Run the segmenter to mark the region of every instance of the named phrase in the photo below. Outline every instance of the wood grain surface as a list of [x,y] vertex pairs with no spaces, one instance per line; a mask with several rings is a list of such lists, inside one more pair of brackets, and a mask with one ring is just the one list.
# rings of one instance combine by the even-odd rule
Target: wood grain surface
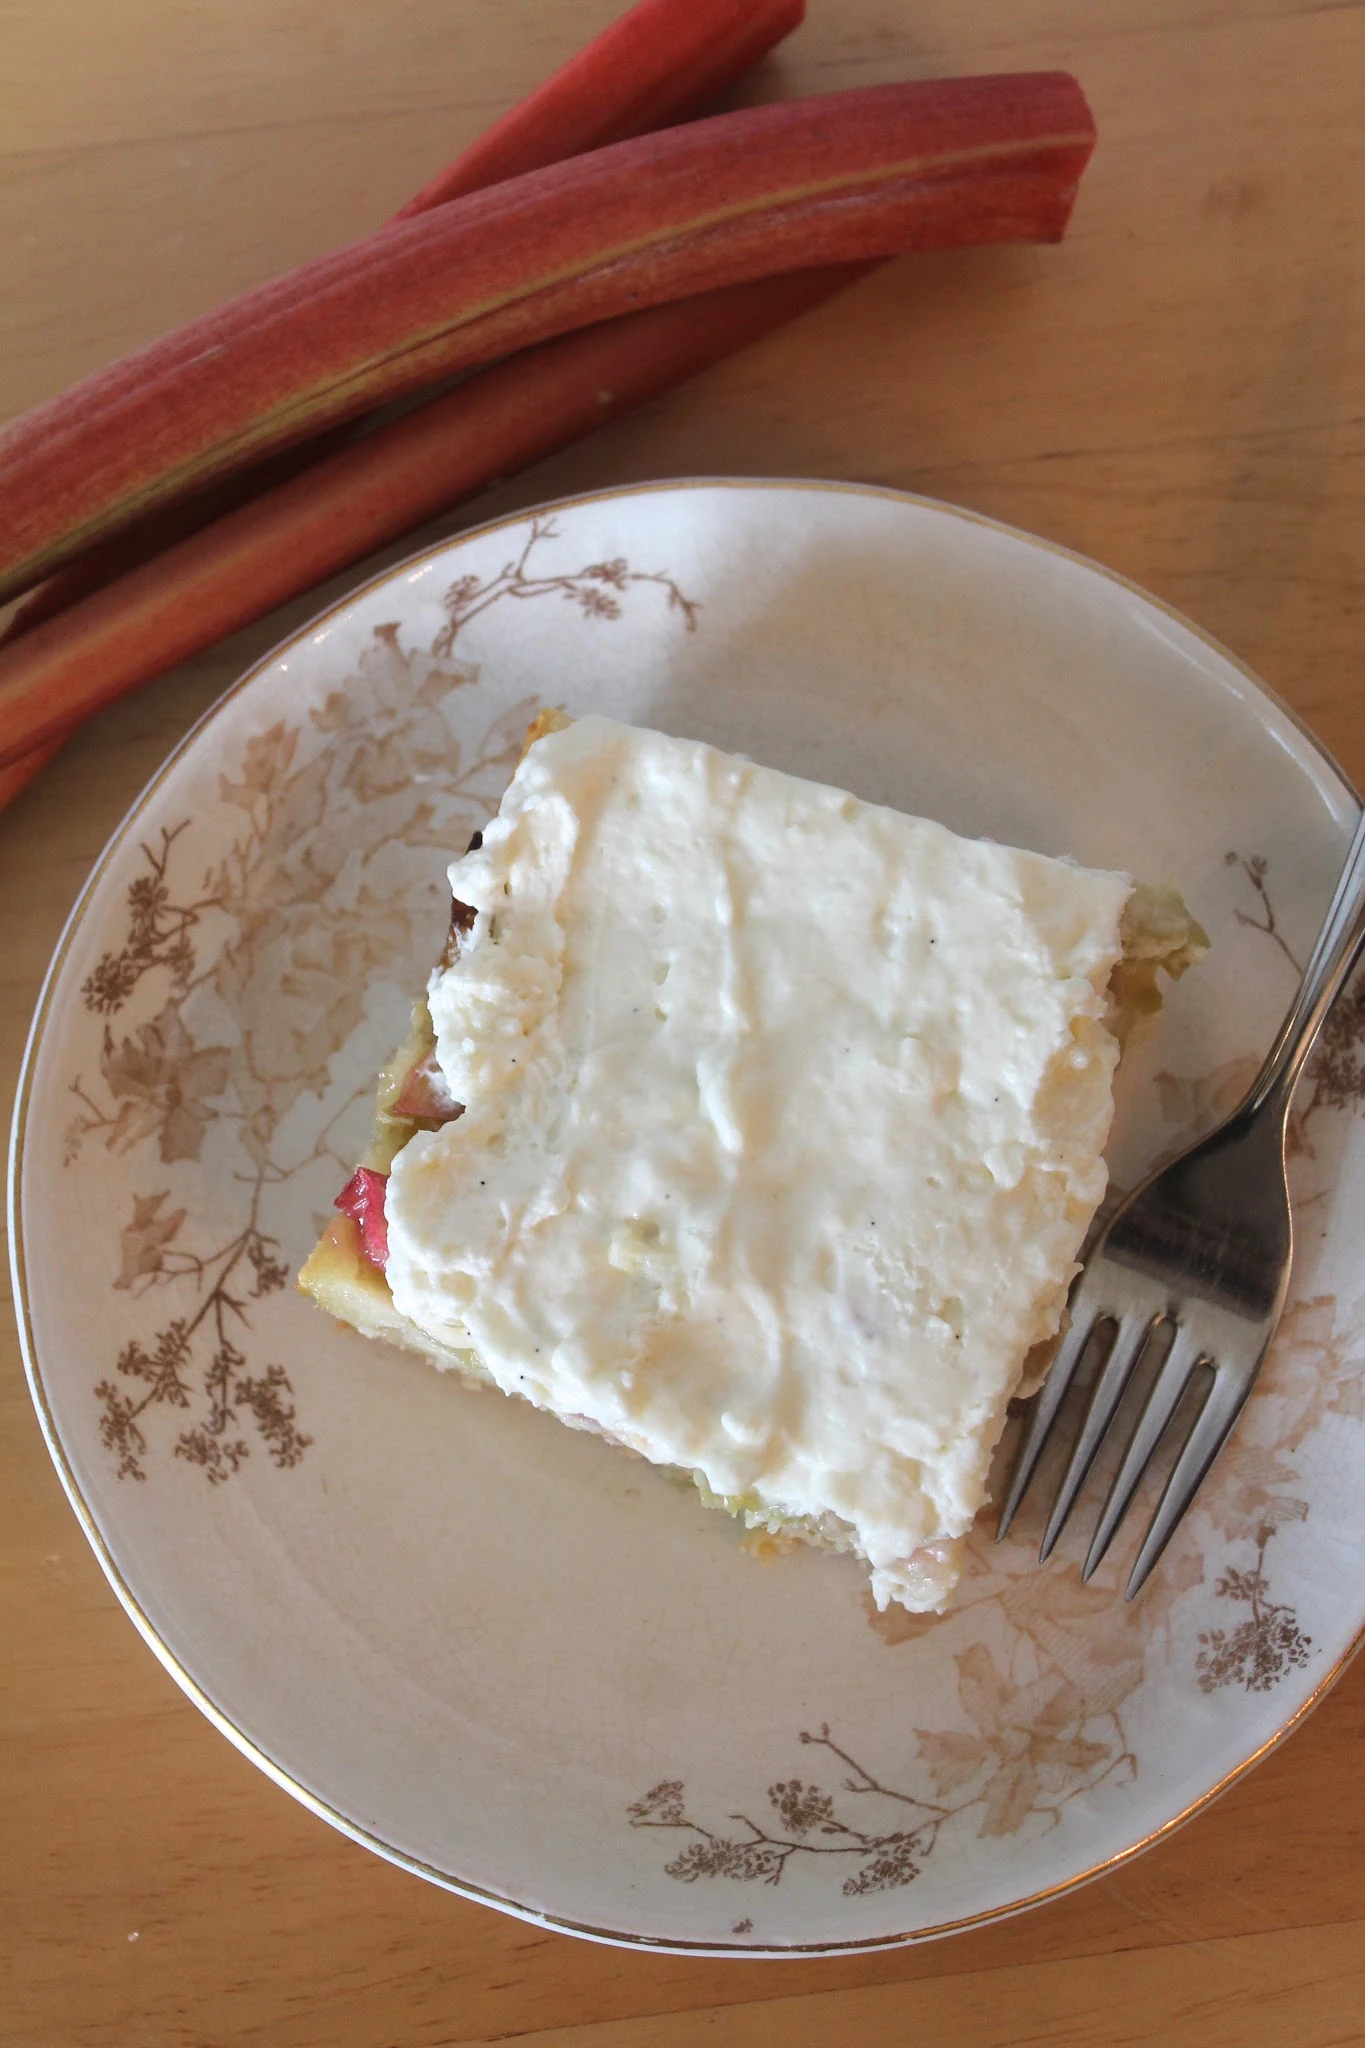
[[[486,499],[480,513],[580,488],[700,471],[844,477],[903,485],[992,513],[1094,555],[1183,608],[1253,665],[1312,725],[1359,782],[1365,777],[1362,593],[1365,583],[1365,11],[1348,0],[810,0],[810,22],[749,89],[768,97],[901,77],[1061,64],[1078,72],[1097,111],[1102,141],[1065,246],[904,261],[793,329]],[[1292,1740],[1208,1813],[1132,1866],[1049,1908],[968,1936],[875,1957],[791,1964],[712,1962],[613,1952],[543,1933],[425,1886],[332,1833],[245,1762],[179,1694],[124,1618],[77,1529],[39,1439],[8,1318],[0,1340],[0,2038],[21,2048],[522,2042],[557,2048],[819,2047],[935,2038],[965,2048],[1145,2042],[1311,2048],[1365,2038],[1365,1659]],[[614,0],[0,0],[0,416],[10,415],[189,314],[379,221],[468,138],[611,15]],[[0,820],[0,1060],[11,1084],[43,970],[71,902],[108,833],[173,741],[244,664],[322,601],[317,592],[100,718]]]

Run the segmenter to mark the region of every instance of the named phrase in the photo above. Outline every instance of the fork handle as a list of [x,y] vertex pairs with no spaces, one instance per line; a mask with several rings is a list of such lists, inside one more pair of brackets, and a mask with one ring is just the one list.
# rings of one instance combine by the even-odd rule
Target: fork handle
[[1347,979],[1365,940],[1365,814],[1363,810],[1351,847],[1295,997],[1243,1108],[1246,1115],[1273,1108],[1282,1119],[1287,1115],[1292,1092],[1328,1012]]

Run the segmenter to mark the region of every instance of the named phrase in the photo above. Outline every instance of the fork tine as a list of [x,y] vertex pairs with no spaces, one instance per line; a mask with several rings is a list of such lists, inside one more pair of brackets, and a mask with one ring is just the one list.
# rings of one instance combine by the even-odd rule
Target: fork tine
[[1131,1572],[1125,1595],[1130,1601],[1140,1589],[1173,1534],[1235,1422],[1248,1395],[1254,1374],[1243,1377],[1227,1372],[1218,1372],[1171,1474]]
[[1199,1345],[1184,1329],[1177,1327],[1175,1340],[1155,1380],[1107,1496],[1083,1568],[1083,1578],[1088,1581],[1102,1561],[1122,1521],[1148,1463],[1184,1393],[1199,1356]]
[[1095,1382],[1088,1407],[1064,1477],[1056,1497],[1039,1552],[1040,1563],[1047,1560],[1061,1534],[1146,1344],[1160,1318],[1127,1316],[1120,1321],[1111,1352]]
[[1041,1388],[1034,1398],[1016,1456],[996,1533],[997,1542],[1006,1535],[1030,1482],[1050,1432],[1101,1311],[1083,1309],[1079,1301],[1073,1300],[1071,1322]]

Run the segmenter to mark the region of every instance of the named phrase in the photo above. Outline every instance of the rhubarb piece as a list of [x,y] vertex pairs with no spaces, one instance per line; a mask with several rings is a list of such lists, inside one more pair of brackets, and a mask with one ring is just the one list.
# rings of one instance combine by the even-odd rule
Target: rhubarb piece
[[808,309],[864,272],[859,265],[769,279],[636,315],[552,342],[482,374],[417,412],[371,434],[0,649],[0,768],[71,728],[83,718],[421,522],[695,373]]
[[389,1115],[436,1124],[448,1123],[463,1114],[463,1106],[451,1093],[433,1049],[410,1070],[389,1108]]
[[685,119],[699,111],[801,24],[805,0],[639,0],[450,164],[394,216],[400,220],[528,171]]
[[363,1255],[372,1266],[384,1272],[388,1259],[388,1231],[385,1207],[388,1175],[362,1166],[358,1168],[350,1180],[334,1200],[334,1207],[358,1224]]
[[752,278],[815,265],[882,258],[906,249],[1060,238],[1095,134],[1080,87],[1063,73],[881,87],[753,109],[630,140],[440,207],[276,280],[118,363],[16,421],[0,438],[0,600],[21,591],[99,538],[169,498],[419,386],[591,323]]

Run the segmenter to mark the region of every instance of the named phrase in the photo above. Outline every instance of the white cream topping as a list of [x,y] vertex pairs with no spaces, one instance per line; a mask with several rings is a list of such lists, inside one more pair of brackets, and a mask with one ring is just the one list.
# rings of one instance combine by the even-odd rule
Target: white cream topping
[[589,716],[531,746],[480,849],[451,866],[453,894],[479,913],[458,959],[429,991],[440,1066],[465,1116],[406,1145],[388,1184],[389,1280],[398,1310],[440,1342],[473,1348],[498,1385],[562,1416],[581,1419],[763,1513],[838,1520],[870,1563],[875,1597],[924,1605],[945,1589],[913,1554],[963,1534],[983,1502],[989,1459],[1030,1346],[1054,1333],[1083,1235],[1103,1192],[1116,1046],[1101,1022],[1129,880],[981,841],[688,742]]

